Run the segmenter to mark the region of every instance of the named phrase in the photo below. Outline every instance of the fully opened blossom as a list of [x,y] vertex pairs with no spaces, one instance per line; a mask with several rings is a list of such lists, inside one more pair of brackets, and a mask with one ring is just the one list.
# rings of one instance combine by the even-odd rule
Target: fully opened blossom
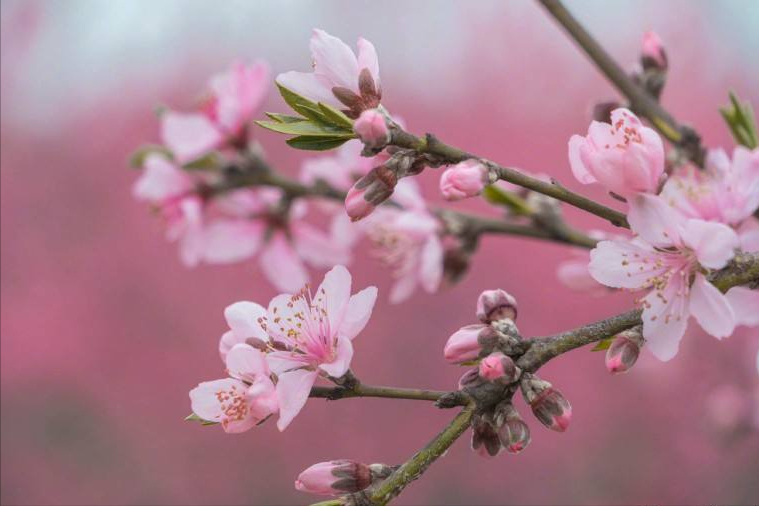
[[277,395],[264,354],[260,351],[246,344],[236,344],[226,356],[226,365],[230,378],[201,383],[190,392],[190,396],[193,413],[205,421],[220,423],[227,433],[238,433],[247,431],[278,411]]
[[658,186],[664,170],[664,152],[662,140],[654,130],[644,126],[634,113],[624,108],[618,108],[611,113],[611,124],[595,121],[591,122],[587,136],[573,135],[569,142],[569,159],[573,174],[582,184],[599,183],[610,191],[623,196],[627,196],[639,192],[655,192]]
[[314,293],[304,289],[293,295],[285,293],[272,299],[265,313],[259,305],[248,305],[248,322],[255,321],[266,331],[273,351],[268,353],[267,360],[272,370],[278,377],[277,390],[280,406],[280,417],[276,426],[283,431],[300,411],[308,398],[312,386],[319,376],[342,377],[348,370],[353,353],[352,340],[362,331],[370,316],[376,299],[377,289],[373,285],[351,296],[351,275],[345,267],[338,265],[326,274],[323,282]]
[[409,178],[400,181],[395,189],[394,200],[401,208],[383,207],[371,217],[368,234],[377,247],[379,256],[383,262],[393,269],[393,276],[396,280],[389,296],[391,303],[399,303],[409,298],[417,287],[421,286],[427,293],[434,293],[439,287],[443,273],[443,247],[440,237],[441,223],[428,209],[415,182]]
[[643,308],[643,334],[651,351],[661,360],[669,360],[676,354],[690,315],[694,316],[703,329],[717,338],[729,336],[737,324],[749,323],[742,315],[759,312],[759,308],[752,301],[733,295],[735,288],[724,295],[706,279],[705,271],[723,268],[734,255],[739,243],[736,233],[727,225],[695,219],[685,220],[661,198],[641,193],[631,200],[628,218],[632,229],[640,236],[630,241],[601,241],[591,254],[590,272],[599,282],[612,287],[651,290],[641,300]]
[[247,140],[248,126],[267,93],[269,84],[269,66],[262,62],[257,62],[247,66],[237,61],[228,72],[214,76],[209,81],[207,98],[198,112],[184,113],[169,111],[161,117],[161,132],[163,141],[172,152],[178,161],[183,163],[199,157],[210,151],[230,146],[235,147],[244,146]]
[[309,73],[292,71],[277,75],[276,81],[279,85],[315,102],[321,102],[333,106],[346,109],[346,114],[353,118],[357,118],[363,110],[376,108],[380,104],[381,94],[378,59],[374,46],[367,40],[359,38],[357,43],[358,53],[354,53],[350,47],[341,40],[320,29],[314,29],[310,42],[310,48],[313,61],[313,72]]

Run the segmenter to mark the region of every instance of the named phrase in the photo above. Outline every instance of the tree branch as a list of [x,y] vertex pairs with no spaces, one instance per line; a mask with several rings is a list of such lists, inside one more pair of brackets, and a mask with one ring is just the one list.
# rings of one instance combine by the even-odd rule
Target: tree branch
[[[456,392],[437,391],[431,390],[366,385],[359,383],[353,387],[344,387],[340,386],[334,387],[313,386],[309,397],[316,398],[324,398],[330,400],[334,400],[357,397],[369,397],[402,399],[432,401],[436,401],[445,396],[449,397]],[[459,405],[466,405],[467,401],[465,396],[461,395],[457,403]]]

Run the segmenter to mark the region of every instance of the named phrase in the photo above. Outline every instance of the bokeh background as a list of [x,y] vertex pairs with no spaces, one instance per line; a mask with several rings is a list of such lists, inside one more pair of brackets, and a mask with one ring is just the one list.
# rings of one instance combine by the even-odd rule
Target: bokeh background
[[[226,435],[219,429],[181,421],[189,412],[188,390],[200,381],[221,377],[223,371],[216,350],[225,305],[243,298],[265,302],[275,294],[252,262],[187,270],[179,262],[175,246],[164,241],[160,222],[130,196],[137,174],[125,161],[140,143],[158,141],[155,105],[189,108],[211,74],[225,69],[234,58],[269,60],[275,72],[309,67],[307,44],[311,27],[321,27],[352,43],[359,34],[373,41],[379,51],[386,105],[416,132],[434,131],[443,139],[489,158],[553,176],[579,190],[569,171],[565,149],[569,135],[586,131],[591,104],[617,95],[537,4],[529,1],[259,1],[2,1],[2,41],[2,288],[2,474],[0,500],[5,504],[307,504],[316,498],[294,491],[293,480],[303,468],[336,457],[397,464],[410,456],[447,422],[453,414],[411,401],[353,399],[330,403],[314,399],[283,435],[270,423],[242,435]],[[736,421],[757,393],[757,332],[743,329],[721,344],[692,326],[677,358],[663,365],[645,353],[632,373],[612,378],[603,367],[603,356],[581,348],[548,365],[542,373],[565,393],[575,407],[573,425],[565,435],[545,430],[530,418],[534,441],[524,453],[485,461],[470,451],[465,437],[398,499],[397,504],[614,504],[755,503],[759,496],[759,437]],[[372,320],[358,340],[353,370],[368,383],[452,389],[462,371],[443,362],[441,349],[451,331],[474,320],[475,297],[484,288],[503,287],[519,298],[519,327],[526,336],[545,335],[609,316],[630,307],[631,295],[592,296],[572,292],[555,281],[555,266],[571,255],[566,247],[500,237],[485,240],[465,281],[434,295],[420,294],[399,307],[387,304],[388,274],[361,247],[352,268],[355,286],[378,284],[381,296]],[[643,30],[655,29],[665,41],[672,68],[662,101],[679,119],[696,125],[710,146],[733,147],[717,112],[729,88],[759,104],[759,3],[752,1],[574,1],[567,4],[622,63],[633,66]],[[255,133],[273,162],[294,176],[305,154],[287,150],[281,137],[261,131]],[[605,228],[599,220],[568,210],[570,222],[587,228]],[[420,177],[430,199],[437,202],[435,172]],[[280,99],[272,93],[265,110],[284,110]],[[481,202],[463,206],[489,212]],[[596,187],[581,189],[604,200]]]

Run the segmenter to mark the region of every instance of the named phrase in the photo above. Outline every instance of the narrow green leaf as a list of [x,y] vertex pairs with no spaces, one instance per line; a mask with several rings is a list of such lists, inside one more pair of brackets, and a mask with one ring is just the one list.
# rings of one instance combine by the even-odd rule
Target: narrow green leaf
[[494,185],[489,185],[483,191],[483,197],[490,203],[507,207],[515,214],[522,215],[530,215],[533,211],[529,206],[526,201],[516,194],[512,192],[506,191]]
[[318,106],[320,109],[328,119],[330,124],[340,127],[343,127],[352,130],[353,128],[353,121],[341,111],[319,101]]
[[197,422],[202,423],[200,424],[204,426],[215,425],[219,423],[217,422],[213,422],[205,420],[201,418],[194,413],[189,414],[184,420],[187,421]]
[[607,350],[610,346],[614,338],[609,338],[599,341],[590,351],[595,352]]
[[291,123],[295,122],[304,121],[304,117],[286,115],[277,113],[267,112],[265,114],[271,119],[279,123]]
[[286,141],[288,145],[297,149],[319,151],[323,151],[332,149],[338,147],[352,138],[346,136],[332,137],[326,137],[308,136],[304,135],[291,138]]
[[749,102],[745,102],[741,103],[737,96],[731,91],[729,97],[730,103],[719,109],[720,112],[737,143],[753,149],[759,146],[759,134],[757,131],[756,121],[752,107]]
[[139,148],[130,155],[129,162],[130,166],[134,168],[142,168],[148,156],[155,154],[163,156],[170,160],[172,159],[172,153],[164,146],[148,144],[149,145],[144,145]]
[[218,168],[222,164],[221,160],[216,152],[210,152],[182,165],[187,170],[212,170]]
[[295,111],[307,118],[319,122],[328,123],[327,117],[320,109],[318,104],[284,87],[277,83],[277,86],[282,97],[289,106]]
[[299,135],[319,137],[346,137],[351,138],[356,136],[352,131],[338,128],[320,123],[315,123],[311,121],[302,120],[295,122],[281,123],[274,121],[255,121],[259,126],[280,133],[291,135]]

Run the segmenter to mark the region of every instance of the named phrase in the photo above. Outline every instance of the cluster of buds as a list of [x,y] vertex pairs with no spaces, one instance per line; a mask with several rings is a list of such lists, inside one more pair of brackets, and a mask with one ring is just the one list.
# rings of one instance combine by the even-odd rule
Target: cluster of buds
[[509,400],[500,403],[491,411],[475,416],[471,422],[472,432],[471,446],[473,450],[483,457],[495,457],[504,449],[511,454],[517,454],[524,450],[531,440],[529,428]]
[[635,364],[639,356],[640,350],[644,343],[644,339],[642,335],[642,327],[639,326],[623,332],[614,337],[606,353],[605,362],[608,371],[613,374],[625,373]]
[[351,460],[341,459],[314,464],[302,472],[295,482],[295,488],[300,491],[320,495],[335,496],[363,491],[377,481],[387,478],[393,472],[393,468],[384,464],[373,464],[369,465]]
[[548,382],[541,379],[531,374],[524,374],[520,383],[521,391],[524,399],[530,406],[534,415],[543,425],[552,430],[559,432],[564,432],[567,428],[571,420],[572,412],[571,405],[565,397]]

